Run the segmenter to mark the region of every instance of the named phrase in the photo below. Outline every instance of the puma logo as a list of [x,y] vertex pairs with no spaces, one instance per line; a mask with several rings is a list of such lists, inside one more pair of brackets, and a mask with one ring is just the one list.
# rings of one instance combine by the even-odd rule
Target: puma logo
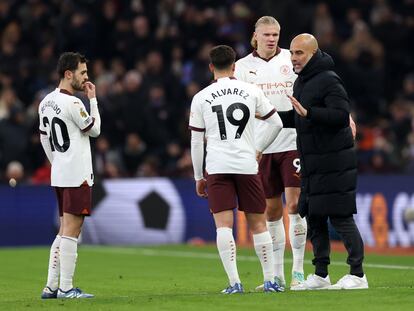
[[293,176],[298,178],[299,179],[300,179],[300,175],[296,173],[293,173]]
[[257,70],[254,71],[250,70],[249,73],[252,74],[257,75]]

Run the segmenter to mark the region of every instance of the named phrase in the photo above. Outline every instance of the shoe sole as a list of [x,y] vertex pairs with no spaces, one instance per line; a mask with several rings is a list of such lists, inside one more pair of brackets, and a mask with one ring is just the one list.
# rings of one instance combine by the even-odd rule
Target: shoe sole
[[95,297],[93,296],[91,297],[57,297],[57,299],[90,299]]
[[368,286],[358,287],[346,288],[339,286],[332,285],[329,289],[332,290],[355,290],[366,289],[370,288]]
[[302,288],[294,287],[289,289],[292,291],[304,291],[308,290],[312,291],[317,290],[327,290],[331,289],[332,286],[326,286],[328,287],[316,288]]

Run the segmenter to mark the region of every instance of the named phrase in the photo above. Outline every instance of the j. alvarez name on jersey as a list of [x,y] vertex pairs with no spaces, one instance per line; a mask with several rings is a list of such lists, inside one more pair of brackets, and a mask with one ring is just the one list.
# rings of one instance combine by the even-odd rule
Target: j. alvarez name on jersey
[[257,174],[258,164],[256,160],[255,118],[256,114],[266,119],[275,114],[276,110],[261,90],[252,84],[224,76],[197,93],[192,99],[189,126],[192,131],[199,132],[204,132],[204,137],[207,142],[206,148],[205,169],[209,174],[227,173],[232,174]]
[[211,93],[211,98],[209,99],[205,99],[205,103],[206,102],[211,105],[215,99],[223,96],[230,95],[237,95],[243,98],[243,99],[247,99],[250,95],[245,90],[236,88],[225,88],[227,89],[222,89],[218,90],[215,92]]

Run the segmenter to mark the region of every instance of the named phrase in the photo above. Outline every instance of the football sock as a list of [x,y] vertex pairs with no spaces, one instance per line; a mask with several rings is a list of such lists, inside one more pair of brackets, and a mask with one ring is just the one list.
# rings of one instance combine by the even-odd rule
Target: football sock
[[73,288],[73,278],[76,265],[77,253],[77,239],[72,237],[62,236],[60,247],[60,286],[59,286],[62,291],[67,291]]
[[57,290],[58,286],[60,267],[60,248],[61,236],[57,235],[52,244],[50,249],[50,253],[48,270],[48,274],[46,286],[53,290]]
[[327,272],[317,272],[314,274],[323,278],[326,278],[328,274]]
[[236,259],[236,246],[234,238],[232,232],[232,228],[223,227],[219,227],[221,228],[217,228],[217,246],[221,260],[228,277],[230,285],[234,287],[235,283],[240,283],[240,280],[237,268]]
[[272,281],[273,283],[274,275],[273,250],[272,240],[269,232],[267,231],[261,233],[253,235],[253,241],[255,250],[258,257],[260,261],[263,271],[264,281]]
[[328,274],[328,265],[325,263],[316,262],[315,265],[315,275],[319,276],[323,278],[325,278]]
[[305,247],[306,245],[307,230],[307,226],[306,219],[301,218],[299,214],[289,214],[289,222],[290,220],[289,233],[290,243],[292,248],[293,260],[292,272],[294,271],[304,273],[303,267]]
[[283,221],[283,217],[279,220],[275,221],[267,222],[267,227],[271,236],[273,245],[274,270],[276,276],[284,282],[285,281],[284,274],[284,253],[286,241],[285,231]]

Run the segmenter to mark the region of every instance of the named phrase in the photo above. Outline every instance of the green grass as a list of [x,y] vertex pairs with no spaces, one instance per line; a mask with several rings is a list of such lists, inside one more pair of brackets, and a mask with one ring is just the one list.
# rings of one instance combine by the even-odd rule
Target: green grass
[[[253,293],[253,289],[262,281],[260,265],[252,249],[238,249],[238,264],[239,272],[245,288],[249,293],[242,295],[225,296],[217,293],[228,284],[215,247],[168,246],[135,248],[121,247],[100,247],[80,246],[79,251],[78,264],[74,284],[94,294],[96,298],[88,300],[40,300],[40,294],[46,278],[48,254],[48,248],[0,248],[0,310],[181,310],[284,310],[336,310],[364,310],[414,310],[414,259],[410,257],[367,255],[365,269],[370,285],[370,290],[344,291],[287,292],[275,294]],[[333,283],[349,271],[345,264],[346,254],[337,253],[332,256],[330,276]],[[313,271],[310,262],[311,254],[307,252],[305,270],[307,274]],[[285,264],[287,280],[289,283],[291,261],[289,256]]]

